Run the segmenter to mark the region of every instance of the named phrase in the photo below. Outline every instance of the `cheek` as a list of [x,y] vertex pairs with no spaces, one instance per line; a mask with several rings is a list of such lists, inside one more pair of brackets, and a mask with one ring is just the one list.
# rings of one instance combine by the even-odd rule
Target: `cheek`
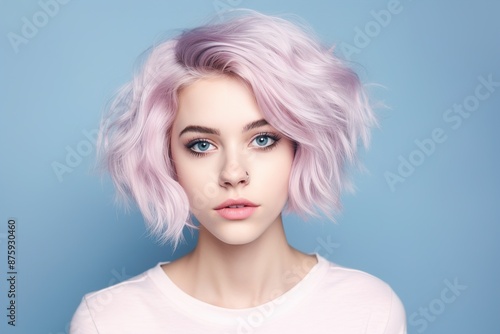
[[179,143],[174,141],[172,146],[171,151],[172,164],[177,178],[176,180],[182,187],[185,190],[188,197],[190,196],[189,189],[192,189],[193,184],[195,180],[191,176],[196,175],[194,170],[188,159],[185,158],[181,148],[179,148]]
[[288,190],[291,168],[293,161],[293,149],[288,149],[280,150],[279,154],[271,155],[273,154],[264,155],[262,161],[256,161],[254,172],[260,179],[265,188],[274,189],[280,193],[287,194]]
[[181,159],[183,158],[177,160],[176,166],[179,184],[182,186],[188,197],[190,204],[191,211],[194,213],[202,209],[210,208],[213,204],[213,199],[217,197],[220,190],[218,184],[216,175],[210,167],[205,165],[200,167],[201,162],[196,159]]

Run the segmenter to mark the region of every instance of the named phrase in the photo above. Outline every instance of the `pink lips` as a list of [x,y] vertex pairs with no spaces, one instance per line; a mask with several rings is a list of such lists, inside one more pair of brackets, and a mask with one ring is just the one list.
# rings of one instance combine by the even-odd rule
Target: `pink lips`
[[222,203],[214,209],[224,218],[230,220],[242,220],[250,217],[258,206],[250,201],[243,199],[237,199],[235,200],[231,199]]

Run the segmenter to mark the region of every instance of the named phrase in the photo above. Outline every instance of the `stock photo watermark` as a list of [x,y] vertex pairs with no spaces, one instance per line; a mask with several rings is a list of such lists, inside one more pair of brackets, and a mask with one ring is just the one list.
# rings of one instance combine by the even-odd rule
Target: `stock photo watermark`
[[[420,166],[432,155],[438,150],[438,146],[448,140],[448,136],[446,128],[442,127],[435,127],[426,138],[414,140],[414,149],[405,155],[398,155],[398,164],[395,170],[391,171],[385,171],[384,176],[386,182],[391,192],[395,192],[397,185],[405,182],[416,170]],[[442,119],[447,126],[452,130],[458,130],[466,119],[470,118],[479,108],[482,102],[488,99],[500,86],[500,81],[494,81],[493,74],[477,77],[478,83],[472,93],[464,97],[460,103],[456,103],[442,113]]]
[[219,22],[224,20],[224,16],[228,11],[238,8],[236,7],[242,4],[243,0],[214,0],[212,4],[213,4],[214,9],[217,14],[219,18]]
[[98,129],[93,129],[89,131],[84,129],[82,132],[84,139],[80,140],[74,147],[69,146],[69,145],[65,147],[66,152],[65,159],[61,161],[54,160],[51,164],[53,171],[57,178],[59,182],[63,182],[65,174],[72,173],[83,162],[83,158],[89,155],[94,151],[96,144],[98,133]]
[[390,0],[387,4],[385,9],[375,10],[370,11],[371,20],[365,23],[363,27],[357,26],[354,27],[354,35],[352,43],[342,42],[339,44],[339,48],[345,58],[350,60],[354,54],[359,54],[364,49],[369,46],[374,39],[379,36],[382,31],[389,26],[395,16],[399,14],[403,11],[403,4],[398,0]]
[[469,287],[459,283],[457,278],[454,278],[452,282],[446,278],[443,282],[445,286],[440,292],[439,296],[433,299],[426,305],[420,308],[409,316],[409,322],[410,326],[415,327],[418,333],[423,333],[428,328],[430,324],[436,321],[446,310],[450,305],[455,302],[462,293],[464,291]]
[[38,3],[38,10],[30,16],[23,16],[21,19],[21,26],[19,32],[10,32],[6,35],[15,54],[19,53],[21,45],[26,45],[38,35],[41,29],[43,29],[60,11],[63,5],[65,5],[72,0],[40,0]]
[[[92,305],[97,306],[92,311],[100,312],[109,304],[113,301],[114,296],[122,292],[123,290],[121,286],[114,286],[117,284],[127,280],[133,276],[127,274],[123,266],[120,271],[113,269],[110,271],[112,277],[109,280],[107,286],[109,287],[113,286],[113,289],[106,289],[101,292],[98,296],[97,302]],[[48,334],[67,334],[71,333],[73,334],[84,333],[82,328],[70,328],[70,323],[67,323],[65,329],[61,331],[55,333],[51,332]],[[84,316],[90,316],[90,313],[84,313]]]
[[17,239],[18,235],[17,228],[17,220],[13,218],[7,219],[7,233],[2,233],[1,238],[5,240],[6,256],[6,269],[7,267],[6,276],[7,287],[6,298],[6,317],[8,326],[16,327],[17,313],[18,313],[17,298],[18,291],[17,286],[19,272],[18,271],[18,246]]

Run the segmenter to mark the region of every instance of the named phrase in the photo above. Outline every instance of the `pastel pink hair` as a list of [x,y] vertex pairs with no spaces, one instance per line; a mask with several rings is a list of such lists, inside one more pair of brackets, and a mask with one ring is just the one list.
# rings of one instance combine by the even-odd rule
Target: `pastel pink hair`
[[319,210],[329,217],[340,209],[340,193],[348,184],[344,171],[348,164],[354,163],[359,140],[367,147],[371,128],[376,122],[359,77],[327,48],[317,41],[311,32],[286,20],[253,12],[246,12],[221,23],[212,23],[186,31],[174,38],[152,47],[147,59],[132,81],[120,90],[102,121],[99,138],[98,151],[116,186],[118,198],[135,200],[144,217],[150,232],[158,237],[161,242],[172,241],[175,249],[181,239],[184,226],[196,228],[190,220],[188,199],[183,189],[175,179],[174,165],[169,155],[169,134],[178,106],[178,93],[180,89],[201,78],[210,75],[227,75],[239,78],[250,87],[265,118],[272,126],[295,142],[296,148],[289,184],[289,199],[285,210],[302,216],[311,215],[316,216]]

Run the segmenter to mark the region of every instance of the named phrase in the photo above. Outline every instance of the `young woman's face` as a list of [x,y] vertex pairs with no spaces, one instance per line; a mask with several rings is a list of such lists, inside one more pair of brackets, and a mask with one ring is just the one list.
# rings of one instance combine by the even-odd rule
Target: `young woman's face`
[[[179,182],[186,192],[189,199],[191,211],[205,229],[222,242],[235,245],[248,243],[255,240],[265,232],[269,226],[278,221],[288,196],[288,185],[294,153],[293,143],[278,132],[264,120],[250,89],[238,80],[227,77],[204,78],[183,89],[179,95],[179,109],[173,124],[171,135],[171,153]],[[236,200],[233,204],[227,200]]]

